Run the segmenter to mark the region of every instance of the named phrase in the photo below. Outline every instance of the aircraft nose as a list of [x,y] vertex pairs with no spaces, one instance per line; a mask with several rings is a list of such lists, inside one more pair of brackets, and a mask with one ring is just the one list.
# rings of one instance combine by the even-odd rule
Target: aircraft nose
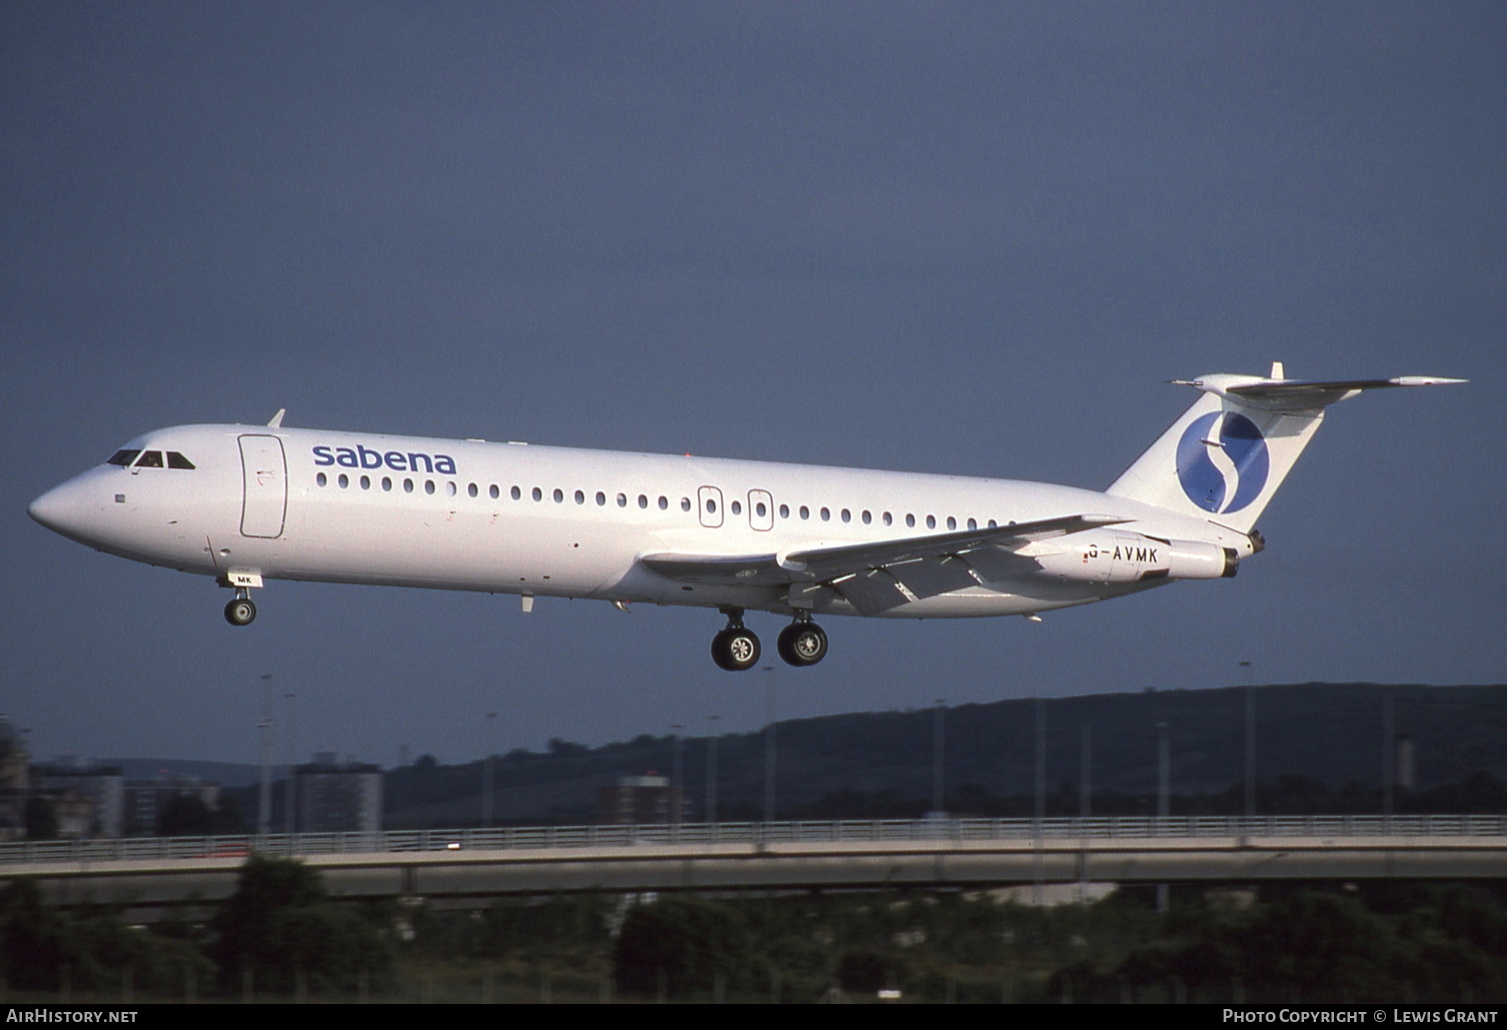
[[83,530],[87,517],[87,508],[81,485],[75,481],[69,481],[41,495],[28,505],[28,513],[31,518],[48,529],[66,536],[75,537]]

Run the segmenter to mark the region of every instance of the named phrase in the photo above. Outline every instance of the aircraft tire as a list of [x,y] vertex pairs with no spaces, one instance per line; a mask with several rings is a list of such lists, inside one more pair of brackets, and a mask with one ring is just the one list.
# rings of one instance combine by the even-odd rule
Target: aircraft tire
[[727,628],[714,635],[711,651],[714,662],[721,668],[727,671],[745,671],[757,665],[761,651],[759,639],[754,633],[744,628]]
[[800,667],[815,665],[826,656],[828,649],[828,639],[825,631],[813,622],[797,622],[791,624],[781,631],[777,641],[777,649],[782,659],[791,666]]
[[224,609],[225,618],[232,626],[243,626],[248,625],[254,621],[257,613],[255,604],[248,598],[237,598],[230,601]]

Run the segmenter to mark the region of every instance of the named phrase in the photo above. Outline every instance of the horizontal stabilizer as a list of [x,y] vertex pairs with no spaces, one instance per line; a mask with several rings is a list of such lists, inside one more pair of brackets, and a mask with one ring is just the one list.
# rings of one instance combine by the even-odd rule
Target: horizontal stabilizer
[[1270,410],[1315,410],[1353,397],[1364,391],[1377,389],[1462,384],[1469,380],[1432,376],[1402,376],[1385,379],[1310,381],[1219,375],[1190,381],[1174,380],[1175,385],[1186,385],[1254,407]]

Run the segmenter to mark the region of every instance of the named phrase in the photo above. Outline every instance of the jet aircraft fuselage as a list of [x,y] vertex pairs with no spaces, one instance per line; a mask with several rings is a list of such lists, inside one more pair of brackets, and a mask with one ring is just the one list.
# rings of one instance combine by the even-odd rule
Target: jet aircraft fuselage
[[747,669],[758,661],[759,641],[741,622],[745,610],[776,612],[793,620],[779,639],[781,657],[799,666],[824,658],[827,641],[814,616],[825,614],[921,618],[1024,615],[1116,597],[1176,580],[1226,578],[1262,546],[1253,522],[1320,421],[1324,406],[1368,388],[1445,382],[1419,379],[1306,384],[1283,380],[1277,367],[1272,377],[1212,376],[1193,382],[1204,394],[1107,492],[1018,481],[695,457],[373,435],[269,426],[189,425],[147,432],[93,468],[35,500],[29,513],[46,527],[109,554],[215,578],[236,592],[225,617],[242,626],[257,615],[249,591],[275,579],[443,588],[521,595],[526,609],[538,595],[717,608],[729,618],[713,645],[713,658],[726,669]]

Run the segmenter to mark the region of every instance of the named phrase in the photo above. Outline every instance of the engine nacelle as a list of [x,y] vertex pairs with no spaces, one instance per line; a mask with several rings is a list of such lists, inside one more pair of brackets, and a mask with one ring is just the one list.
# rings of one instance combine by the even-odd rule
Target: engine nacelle
[[1077,582],[1104,583],[1126,583],[1158,579],[1212,579],[1233,577],[1238,570],[1239,557],[1235,550],[1204,542],[1161,539],[1133,533],[1101,530],[1073,534],[1038,543],[1018,553],[1035,559],[1044,573]]

